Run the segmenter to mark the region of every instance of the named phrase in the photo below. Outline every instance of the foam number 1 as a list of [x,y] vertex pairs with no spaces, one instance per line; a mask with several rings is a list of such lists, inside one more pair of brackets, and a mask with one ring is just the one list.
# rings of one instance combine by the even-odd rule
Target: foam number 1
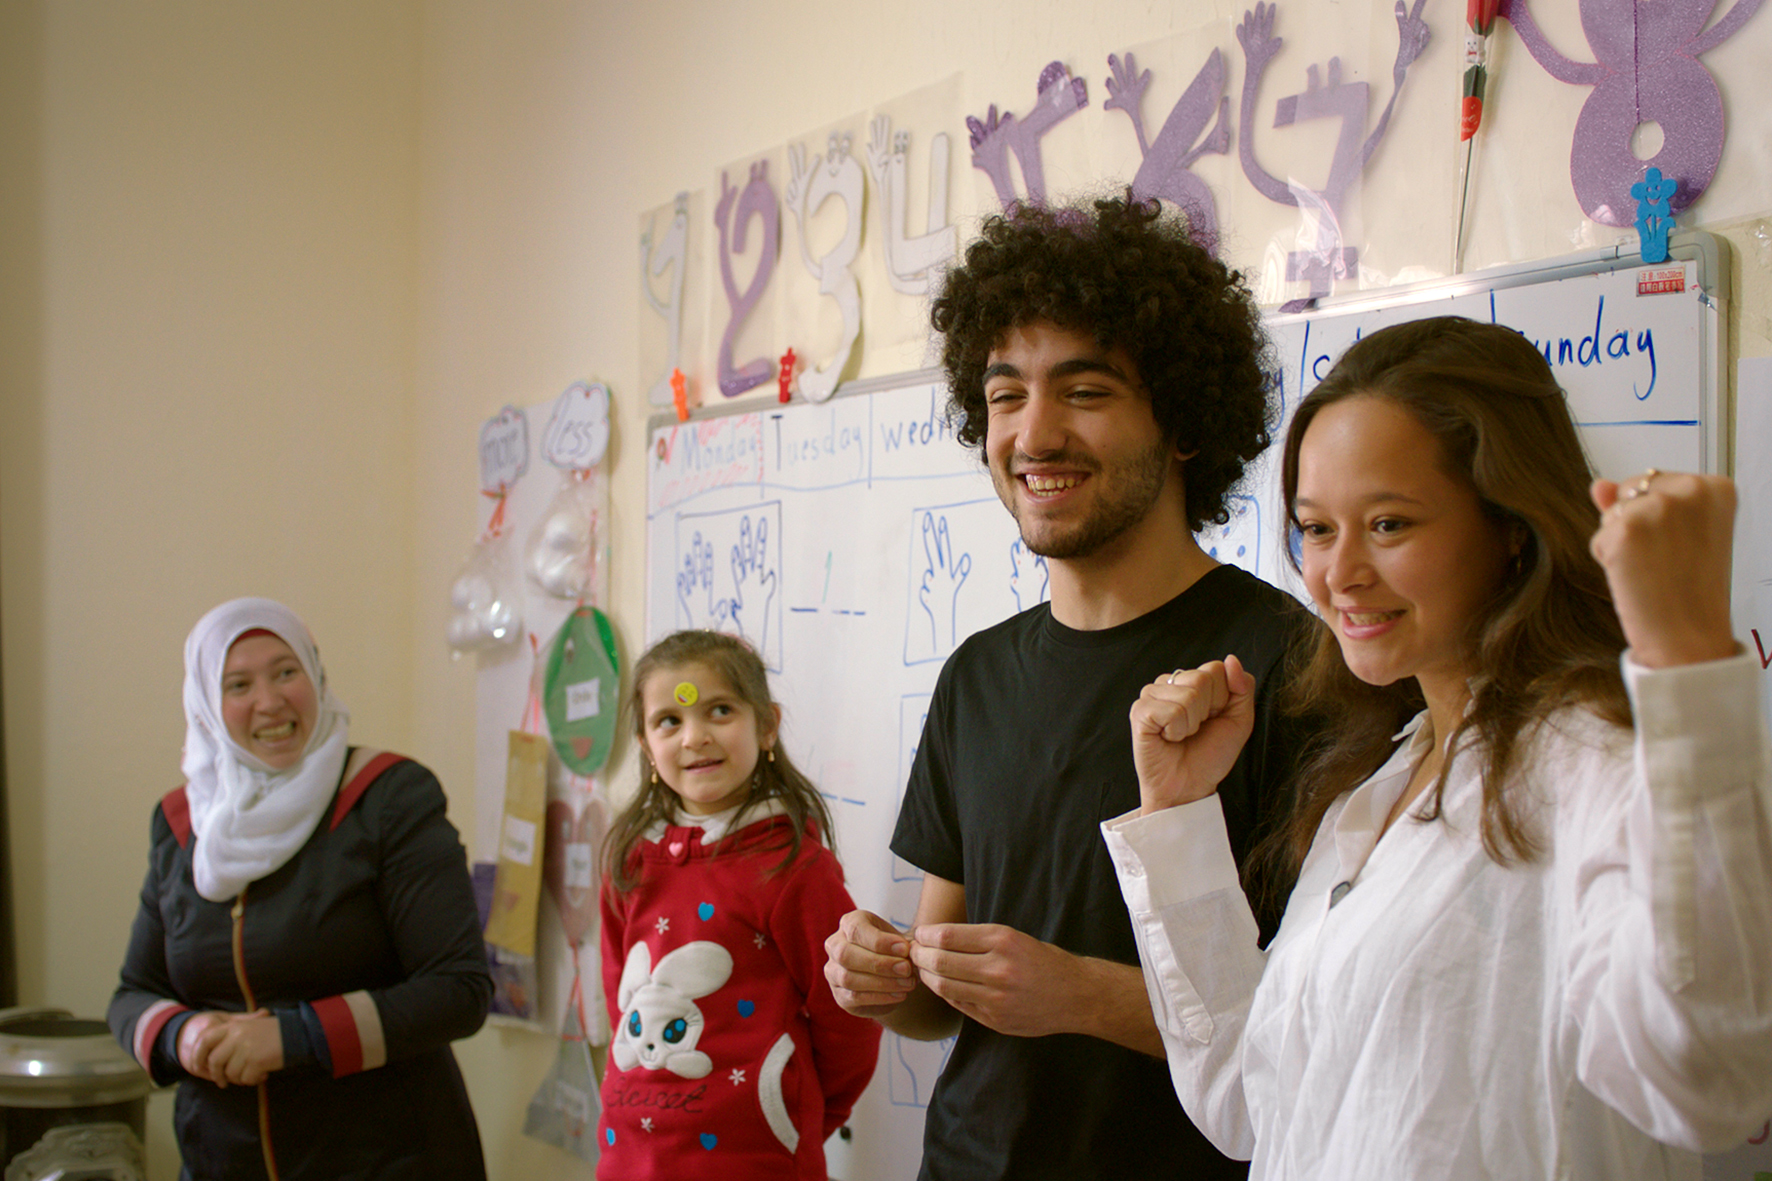
[[[648,391],[648,401],[654,405],[667,406],[672,404],[671,372],[681,367],[681,342],[683,318],[683,292],[687,263],[688,193],[679,193],[676,198],[671,222],[664,235],[656,240],[650,227],[643,233],[640,241],[642,258],[641,283],[643,294],[649,305],[666,322],[667,352],[663,369]],[[661,300],[653,290],[652,279],[669,271],[669,299]]]
[[[779,246],[779,208],[776,194],[767,177],[767,160],[752,164],[750,178],[742,192],[730,185],[724,171],[721,178],[722,194],[715,213],[722,281],[731,311],[719,348],[717,381],[724,396],[733,397],[760,386],[777,372],[769,357],[753,359],[741,368],[735,367],[732,358],[734,338],[761,298],[775,269]],[[744,251],[750,219],[761,219],[762,238],[756,270],[747,289],[740,295],[732,271],[732,251]]]
[[555,402],[544,432],[542,448],[544,457],[555,466],[568,471],[589,469],[597,466],[605,455],[610,433],[608,417],[609,393],[604,383],[578,383],[569,386]]
[[[799,380],[799,389],[810,401],[821,402],[830,398],[858,343],[860,327],[860,287],[851,269],[860,251],[864,174],[861,164],[850,153],[849,136],[832,133],[823,156],[814,155],[808,167],[803,145],[789,146],[791,174],[785,201],[796,218],[803,261],[809,272],[819,279],[819,293],[835,298],[842,317],[841,339],[835,353],[824,364],[808,370]],[[845,228],[841,239],[822,257],[814,260],[808,242],[807,224],[825,201],[835,199],[844,206]]]
[[489,494],[495,495],[512,487],[526,471],[529,451],[528,421],[523,411],[508,405],[497,415],[482,425],[479,443],[482,490]]

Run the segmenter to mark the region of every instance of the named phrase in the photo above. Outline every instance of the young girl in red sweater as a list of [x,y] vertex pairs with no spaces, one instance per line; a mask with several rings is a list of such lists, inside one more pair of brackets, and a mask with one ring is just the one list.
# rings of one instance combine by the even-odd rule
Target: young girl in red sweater
[[709,631],[682,631],[659,640],[636,664],[632,708],[641,749],[643,783],[612,827],[605,850],[602,901],[602,965],[613,1038],[602,1090],[600,1179],[826,1179],[824,1142],[845,1120],[875,1069],[881,1027],[838,1008],[823,977],[823,941],[853,905],[837,859],[826,845],[832,823],[824,801],[778,744],[780,714],[758,655],[740,639]]

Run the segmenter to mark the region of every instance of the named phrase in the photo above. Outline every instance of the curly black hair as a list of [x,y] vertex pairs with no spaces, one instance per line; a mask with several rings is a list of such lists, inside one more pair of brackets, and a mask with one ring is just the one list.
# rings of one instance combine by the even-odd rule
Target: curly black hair
[[987,220],[978,239],[967,247],[964,264],[948,271],[930,312],[934,329],[943,336],[942,361],[950,389],[949,411],[962,444],[982,449],[988,423],[983,381],[989,353],[1013,330],[1037,322],[1091,335],[1102,349],[1124,349],[1152,400],[1154,415],[1166,438],[1193,456],[1183,463],[1189,528],[1229,521],[1226,496],[1252,460],[1268,446],[1273,416],[1264,364],[1267,345],[1256,306],[1241,273],[1230,270],[1197,242],[1184,216],[1134,198],[1127,195],[1068,207],[1022,204]]

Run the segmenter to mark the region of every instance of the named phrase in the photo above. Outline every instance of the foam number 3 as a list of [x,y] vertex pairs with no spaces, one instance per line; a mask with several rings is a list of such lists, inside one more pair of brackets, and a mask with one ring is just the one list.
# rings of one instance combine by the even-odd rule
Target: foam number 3
[[[1675,214],[1696,200],[1713,180],[1725,142],[1724,113],[1717,81],[1696,58],[1733,36],[1760,7],[1763,0],[1740,0],[1708,30],[1704,29],[1718,0],[1664,0],[1656,5],[1628,0],[1580,0],[1581,21],[1596,61],[1578,64],[1555,49],[1535,23],[1527,0],[1514,0],[1507,15],[1533,58],[1557,80],[1595,88],[1584,104],[1572,135],[1571,174],[1576,196],[1586,216],[1604,225],[1632,226],[1637,210],[1629,190],[1649,164],[1679,183],[1670,205]],[[1637,159],[1631,143],[1640,123],[1659,123],[1664,137],[1661,149],[1647,161]]]
[[[750,178],[742,192],[730,185],[724,171],[721,178],[722,194],[714,215],[720,240],[719,253],[722,281],[731,311],[719,348],[717,381],[724,396],[733,397],[762,385],[775,374],[775,365],[768,357],[756,358],[738,369],[732,361],[734,338],[761,298],[775,269],[779,247],[779,208],[776,194],[767,177],[767,160],[752,164]],[[732,252],[745,250],[749,221],[760,218],[762,235],[757,266],[749,286],[740,295],[732,271]]]
[[[819,280],[819,293],[836,299],[842,318],[841,338],[835,354],[823,364],[805,373],[799,380],[799,389],[810,401],[821,402],[831,397],[858,344],[860,328],[860,287],[851,269],[860,252],[865,174],[859,162],[851,155],[848,135],[831,134],[825,155],[813,157],[808,167],[803,145],[789,146],[791,174],[785,201],[796,218],[803,261],[809,272]],[[835,198],[844,206],[845,226],[842,237],[825,255],[815,260],[810,251],[807,224],[825,201]]]

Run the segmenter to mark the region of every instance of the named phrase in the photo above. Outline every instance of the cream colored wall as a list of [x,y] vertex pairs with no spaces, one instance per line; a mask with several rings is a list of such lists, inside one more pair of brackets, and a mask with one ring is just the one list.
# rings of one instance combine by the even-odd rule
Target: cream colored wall
[[[140,888],[152,801],[179,781],[181,641],[203,610],[235,594],[269,594],[289,602],[311,625],[359,737],[398,748],[413,747],[414,451],[412,431],[418,184],[418,4],[345,1],[275,4],[115,2],[6,4],[8,54],[26,58],[38,87],[23,118],[7,121],[6,159],[26,166],[7,194],[27,216],[7,237],[31,265],[0,280],[24,321],[8,326],[0,529],[8,773],[22,999],[103,1015]],[[157,1102],[153,1151],[158,1176],[175,1176],[165,1101]]]
[[[354,717],[355,733],[429,763],[452,790],[452,813],[471,829],[474,705],[472,667],[448,660],[442,640],[448,584],[474,535],[476,424],[508,402],[524,406],[557,394],[569,381],[606,379],[617,393],[612,475],[613,614],[631,650],[642,638],[643,466],[635,460],[647,409],[637,403],[637,216],[682,188],[706,188],[718,166],[919,88],[961,74],[964,110],[1026,105],[1040,67],[1057,55],[1089,79],[1091,107],[1079,119],[1100,119],[1106,55],[1198,31],[1199,54],[1183,55],[1188,74],[1219,45],[1242,76],[1234,39],[1224,23],[1243,3],[566,3],[565,0],[0,0],[0,634],[23,999],[100,1013],[111,989],[142,866],[152,799],[177,779],[179,645],[190,622],[213,601],[255,591],[283,596],[309,618]],[[1568,131],[1581,96],[1515,60],[1514,168],[1537,169],[1479,250],[1519,258],[1578,246],[1567,182]],[[550,1038],[492,1027],[459,1047],[495,1178],[580,1178],[589,1170],[520,1134],[524,1108],[555,1052]],[[1451,34],[1464,5],[1430,0],[1428,16],[1441,33],[1379,159],[1409,189],[1448,187]],[[1720,227],[1737,243],[1736,345],[1746,355],[1772,353],[1772,258],[1761,248],[1765,206],[1742,205],[1741,164]],[[1443,231],[1392,207],[1396,184],[1367,198],[1367,220],[1395,235],[1374,254],[1442,266]],[[1727,45],[1713,61],[1734,110],[1765,109],[1750,44]],[[1254,266],[1269,244],[1265,212],[1247,202],[1233,228],[1236,259]],[[1127,173],[1129,127],[1098,121],[1101,147],[1088,177]],[[1763,192],[1764,121],[1731,124],[1750,139],[1745,187]],[[1388,0],[1368,7],[1373,51],[1389,55],[1395,36]],[[1185,78],[1162,75],[1145,110],[1153,131]],[[1223,192],[1243,186],[1232,157],[1199,168]],[[976,210],[979,184],[955,175],[957,211]],[[171,1178],[168,1139],[155,1140],[156,1177]],[[1299,68],[1278,62],[1264,107]],[[1321,30],[1294,29],[1292,44],[1327,45]],[[1372,69],[1380,102],[1389,95],[1382,66]]]

